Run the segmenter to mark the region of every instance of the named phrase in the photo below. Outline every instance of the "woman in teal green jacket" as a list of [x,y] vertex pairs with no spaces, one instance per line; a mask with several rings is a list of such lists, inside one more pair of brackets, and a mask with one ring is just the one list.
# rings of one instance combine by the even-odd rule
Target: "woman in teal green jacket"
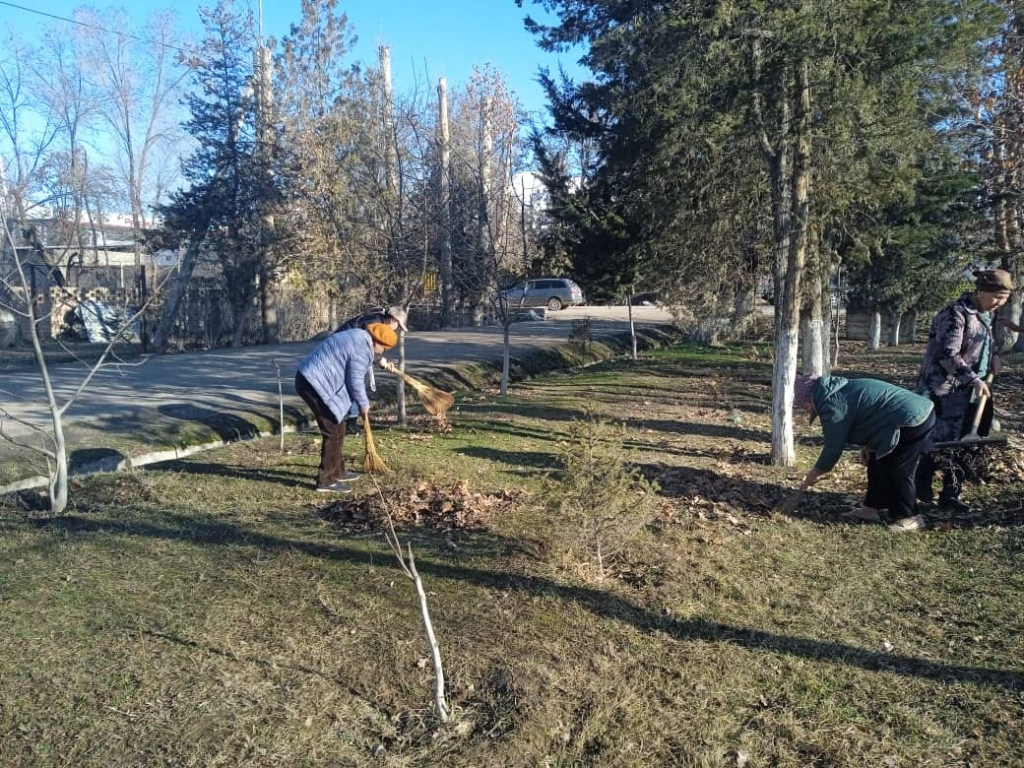
[[927,398],[886,382],[865,378],[852,380],[841,377],[800,376],[796,383],[795,406],[806,410],[812,422],[819,417],[824,435],[824,446],[814,466],[805,476],[801,488],[806,490],[834,467],[847,444],[861,445],[867,465],[868,487],[861,516],[885,519],[887,510],[889,518],[897,520],[914,515],[915,497],[914,477],[920,457],[929,451],[935,420],[932,402]]

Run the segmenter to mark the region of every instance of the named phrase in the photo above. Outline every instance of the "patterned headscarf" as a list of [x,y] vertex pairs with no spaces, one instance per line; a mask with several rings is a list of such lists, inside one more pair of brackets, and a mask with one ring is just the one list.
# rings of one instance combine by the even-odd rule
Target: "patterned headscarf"
[[796,378],[795,386],[794,407],[802,408],[811,401],[811,393],[815,384],[820,377],[816,375],[801,375]]

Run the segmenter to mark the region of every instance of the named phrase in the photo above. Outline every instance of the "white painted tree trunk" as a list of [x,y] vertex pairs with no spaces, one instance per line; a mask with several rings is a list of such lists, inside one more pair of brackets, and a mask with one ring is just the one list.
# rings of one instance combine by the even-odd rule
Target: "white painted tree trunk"
[[[808,239],[810,166],[810,116],[811,98],[809,69],[806,62],[799,62],[794,73],[780,66],[772,74],[772,82],[755,92],[753,102],[754,123],[771,184],[773,273],[775,288],[774,365],[772,383],[772,463],[777,466],[792,466],[795,460],[793,417],[794,385],[797,368],[800,315],[799,300]],[[755,79],[760,82],[765,78],[762,40],[756,36],[752,41],[751,60]],[[796,81],[791,102],[790,83]],[[774,119],[767,117],[767,109],[773,110]]]
[[285,433],[283,383],[280,361],[275,358],[274,363],[276,371],[279,399],[279,450],[282,455],[285,451]]
[[499,394],[502,395],[507,395],[510,371],[510,337],[511,317],[506,317],[503,327],[503,356],[502,371]]
[[902,317],[902,313],[895,312],[890,315],[890,330],[888,342],[888,346],[899,346],[900,342],[900,336]]
[[[407,422],[406,401],[406,392],[404,380],[399,377],[396,390],[396,418],[398,426],[405,426]],[[397,365],[399,370],[405,371],[406,352],[405,349],[405,332],[398,328],[398,360]]]
[[879,350],[881,341],[881,315],[879,311],[875,310],[871,312],[868,339],[868,350]]
[[796,68],[796,89],[794,103],[794,138],[784,137],[780,154],[784,154],[789,148],[788,142],[793,140],[793,159],[790,183],[782,185],[772,193],[778,195],[788,188],[790,200],[781,199],[777,202],[784,207],[781,221],[777,211],[775,228],[777,277],[782,278],[783,291],[776,304],[775,367],[773,375],[772,430],[772,463],[777,466],[791,466],[795,463],[793,401],[798,359],[801,287],[805,268],[809,222],[810,159],[810,76],[807,61],[802,61]]
[[773,371],[772,428],[772,463],[781,466],[790,466],[795,462],[793,409],[794,395],[794,386],[797,370],[798,344],[798,331],[793,328],[779,328],[775,340],[775,366]]
[[634,362],[638,360],[637,340],[633,316],[632,294],[633,296],[632,288],[627,293],[626,297],[628,313],[630,338],[631,340],[631,358]]

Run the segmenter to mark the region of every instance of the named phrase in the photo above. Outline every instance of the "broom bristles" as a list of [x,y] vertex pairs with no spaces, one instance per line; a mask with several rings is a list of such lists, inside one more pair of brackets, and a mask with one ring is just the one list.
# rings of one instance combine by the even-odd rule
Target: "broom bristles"
[[438,415],[446,412],[453,405],[455,400],[452,394],[430,386],[418,380],[406,373],[395,368],[394,373],[400,377],[413,388],[427,412],[433,415]]
[[432,415],[439,415],[445,413],[454,403],[454,397],[449,393],[431,388],[419,393],[420,399],[426,411]]
[[365,441],[365,449],[366,453],[363,464],[363,468],[365,472],[378,474],[385,473],[389,471],[386,464],[376,451],[370,427],[369,413],[365,413],[363,417]]

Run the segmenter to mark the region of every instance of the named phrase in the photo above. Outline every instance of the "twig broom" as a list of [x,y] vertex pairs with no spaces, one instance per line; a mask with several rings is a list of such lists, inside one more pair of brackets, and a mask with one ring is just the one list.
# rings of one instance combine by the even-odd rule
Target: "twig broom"
[[363,464],[364,471],[368,473],[385,473],[389,471],[387,466],[383,460],[376,451],[370,427],[369,413],[365,413],[363,419],[366,452]]
[[432,415],[438,415],[446,412],[454,403],[454,398],[452,394],[430,386],[418,380],[394,366],[391,371],[412,387],[428,413]]

